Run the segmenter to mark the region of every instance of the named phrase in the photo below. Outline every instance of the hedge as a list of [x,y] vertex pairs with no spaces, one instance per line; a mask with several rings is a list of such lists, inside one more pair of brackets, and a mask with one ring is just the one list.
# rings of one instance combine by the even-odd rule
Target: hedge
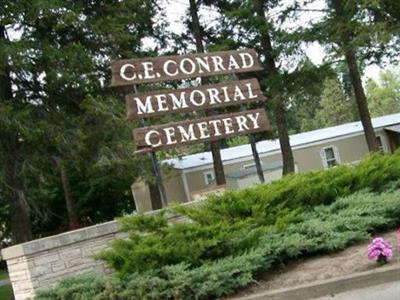
[[121,276],[136,272],[140,273],[152,269],[158,269],[164,266],[184,263],[192,267],[198,267],[229,256],[237,256],[255,247],[261,236],[277,228],[284,228],[289,224],[296,221],[301,213],[306,212],[318,205],[327,205],[332,203],[339,197],[344,197],[364,189],[374,192],[383,191],[389,182],[398,182],[400,175],[400,152],[392,156],[376,154],[364,160],[357,166],[343,165],[328,170],[292,175],[268,184],[259,185],[240,191],[230,191],[218,196],[213,196],[197,208],[179,207],[174,209],[189,218],[191,222],[169,225],[164,214],[153,216],[130,216],[119,219],[123,230],[129,233],[129,239],[113,241],[111,250],[101,253],[98,257],[102,259]]
[[210,262],[196,267],[184,262],[172,265],[165,265],[159,268],[153,268],[143,272],[134,272],[128,275],[116,276],[111,280],[99,277],[87,276],[64,280],[53,290],[39,293],[35,300],[62,300],[66,299],[77,300],[83,299],[106,300],[112,299],[116,300],[141,299],[146,300],[167,299],[208,299],[226,295],[253,282],[261,272],[267,272],[273,265],[303,256],[318,253],[327,253],[343,249],[356,242],[368,239],[373,232],[395,228],[400,222],[400,192],[394,184],[392,190],[379,194],[362,191],[338,200],[329,206],[321,205],[299,215],[297,219],[289,224],[284,229],[276,227],[261,236],[253,248],[235,256],[230,256]]

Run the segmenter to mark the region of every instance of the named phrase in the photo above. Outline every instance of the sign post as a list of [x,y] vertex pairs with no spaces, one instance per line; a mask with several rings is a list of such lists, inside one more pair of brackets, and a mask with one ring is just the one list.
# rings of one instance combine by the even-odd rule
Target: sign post
[[[161,202],[162,207],[166,207],[167,205],[167,201],[165,189],[164,184],[163,186],[162,176],[157,158],[156,153],[152,150],[149,154],[149,158],[150,158],[152,163],[154,175],[156,180],[156,184],[159,194]],[[141,121],[142,126],[144,127],[148,125],[147,123],[147,119],[142,118]],[[134,94],[138,94],[138,92],[136,84],[134,84],[133,87]]]
[[254,135],[250,133],[248,136],[252,151],[256,169],[257,173],[258,176],[261,183],[264,183],[265,181],[264,175],[259,155],[257,150],[256,143]]

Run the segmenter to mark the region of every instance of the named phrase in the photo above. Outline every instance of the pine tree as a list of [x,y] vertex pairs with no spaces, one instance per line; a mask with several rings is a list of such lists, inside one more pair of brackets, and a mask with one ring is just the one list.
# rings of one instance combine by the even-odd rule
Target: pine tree
[[[190,4],[189,8],[191,17],[191,22],[192,32],[195,40],[196,48],[197,53],[204,53],[205,51],[203,43],[203,36],[202,31],[199,20],[198,13],[198,1],[194,0],[189,0]],[[217,185],[222,185],[226,184],[226,180],[224,172],[223,164],[218,141],[211,141],[210,143],[211,151],[213,159],[214,170],[216,182]],[[202,84],[208,84],[208,78],[202,78]]]
[[[22,176],[22,172],[23,156],[27,154],[26,144],[27,144],[25,135],[21,135],[20,131],[24,131],[25,120],[21,118],[30,117],[30,105],[23,102],[16,98],[12,90],[11,68],[9,63],[10,59],[7,50],[9,50],[10,44],[4,22],[0,23],[0,125],[0,155],[2,171],[4,175],[4,181],[1,188],[7,201],[10,210],[9,219],[13,239],[18,243],[28,241],[32,238],[32,233],[30,219],[30,209],[26,199],[26,192]],[[25,109],[25,114],[21,113],[21,109]]]
[[221,17],[219,23],[222,25],[215,29],[218,33],[218,37],[215,38],[217,47],[224,49],[243,47],[254,48],[258,53],[264,65],[265,70],[258,75],[261,83],[271,104],[280,143],[283,163],[283,175],[294,172],[294,163],[292,150],[290,146],[288,131],[288,126],[286,116],[286,103],[284,99],[285,94],[282,73],[278,66],[278,55],[281,48],[277,49],[273,47],[273,40],[279,36],[279,31],[271,20],[266,16],[266,12],[278,4],[274,1],[258,0],[238,1],[234,0],[232,1],[208,1],[210,5],[215,5],[221,13]]
[[321,96],[320,107],[317,111],[315,116],[314,123],[314,128],[320,128],[333,126],[342,124],[354,121],[354,106],[352,101],[346,97],[344,92],[338,79],[334,78],[335,79],[327,79],[324,83],[324,88]]
[[364,129],[364,133],[368,147],[370,151],[377,151],[379,150],[369,112],[364,89],[361,78],[361,71],[360,64],[365,62],[369,59],[375,58],[379,60],[385,52],[384,49],[389,41],[391,34],[387,30],[387,23],[373,18],[374,12],[370,6],[370,2],[347,0],[328,0],[326,7],[325,14],[321,20],[314,23],[311,32],[315,40],[327,45],[335,57],[343,58],[347,66],[350,81],[353,89],[359,116]]
[[[77,183],[72,181],[77,171],[92,176],[84,181],[96,180],[96,169],[106,161],[115,171],[120,167],[134,178],[140,172],[146,177],[143,159],[136,157],[136,171],[125,161],[132,160],[131,152],[133,147],[129,125],[122,113],[124,109],[122,98],[124,91],[115,91],[107,88],[110,78],[109,66],[111,59],[128,58],[144,55],[141,49],[143,37],[160,35],[153,21],[156,10],[156,1],[134,0],[97,2],[35,1],[5,1],[0,14],[0,57],[1,112],[0,127],[0,162],[5,180],[4,187],[11,210],[10,219],[15,242],[22,242],[31,239],[29,204],[27,200],[36,198],[26,187],[28,183],[28,173],[35,175],[37,181],[54,176],[52,169],[58,169],[57,180],[62,186],[71,229],[77,226],[79,215],[84,212],[76,210],[88,196],[77,188]],[[16,31],[19,36],[12,40],[7,39],[7,28]],[[96,207],[92,207],[92,213],[96,216]],[[32,208],[39,205],[29,201]],[[110,175],[110,181],[118,175]],[[107,108],[102,103],[111,104]]]

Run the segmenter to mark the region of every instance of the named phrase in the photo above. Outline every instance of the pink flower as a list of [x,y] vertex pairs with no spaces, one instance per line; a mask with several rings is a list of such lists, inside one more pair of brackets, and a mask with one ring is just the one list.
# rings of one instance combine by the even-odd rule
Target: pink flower
[[[392,246],[390,242],[386,241],[381,237],[376,237],[378,238],[373,239],[372,243],[368,245],[368,257],[370,260],[381,261],[387,262],[387,260],[391,259],[393,255]],[[398,234],[400,235],[400,231]]]

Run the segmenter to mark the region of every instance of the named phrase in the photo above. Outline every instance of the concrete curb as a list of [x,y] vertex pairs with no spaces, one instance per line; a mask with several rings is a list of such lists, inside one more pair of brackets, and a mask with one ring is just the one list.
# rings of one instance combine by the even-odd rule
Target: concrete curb
[[366,272],[358,273],[347,276],[321,281],[295,287],[264,292],[248,296],[235,298],[229,298],[233,300],[304,300],[316,298],[362,288],[400,280],[400,266],[396,266],[394,267],[385,267]]

